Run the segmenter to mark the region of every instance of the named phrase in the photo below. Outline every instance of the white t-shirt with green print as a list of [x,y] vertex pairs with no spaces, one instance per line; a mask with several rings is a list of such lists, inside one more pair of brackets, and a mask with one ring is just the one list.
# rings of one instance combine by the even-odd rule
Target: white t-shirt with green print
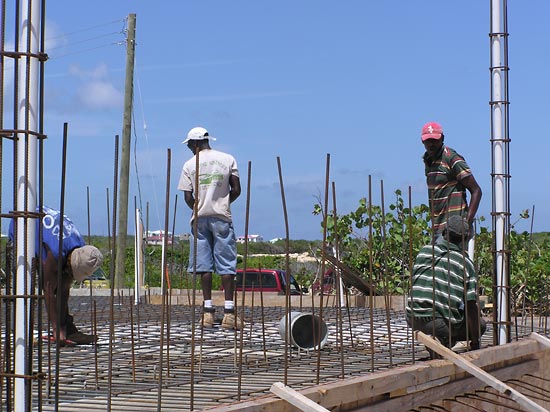
[[191,191],[196,199],[198,194],[198,217],[218,217],[229,222],[233,221],[230,208],[230,187],[229,180],[231,175],[239,177],[236,159],[232,155],[212,149],[206,149],[199,152],[199,186],[197,191],[195,187],[195,180],[196,157],[194,156],[184,164],[177,189],[184,191]]

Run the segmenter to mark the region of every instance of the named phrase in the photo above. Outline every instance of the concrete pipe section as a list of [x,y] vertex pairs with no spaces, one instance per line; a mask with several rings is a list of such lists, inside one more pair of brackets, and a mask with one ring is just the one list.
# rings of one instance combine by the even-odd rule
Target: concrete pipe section
[[[322,349],[326,342],[328,337],[328,330],[325,322],[320,319],[320,318],[309,313],[295,312],[290,312],[290,318],[288,322],[290,326],[290,333],[288,336],[288,342],[299,349]],[[282,339],[285,339],[286,332],[287,316],[284,316],[279,323],[279,333]]]

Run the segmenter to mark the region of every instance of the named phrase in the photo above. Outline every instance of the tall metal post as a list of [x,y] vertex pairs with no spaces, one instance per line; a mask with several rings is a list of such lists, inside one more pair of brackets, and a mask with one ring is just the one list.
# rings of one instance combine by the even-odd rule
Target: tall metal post
[[128,17],[127,44],[126,67],[125,88],[124,111],[122,137],[122,146],[120,170],[120,174],[118,220],[119,223],[117,241],[117,250],[115,272],[115,283],[117,288],[122,288],[124,284],[128,220],[128,204],[129,182],[130,157],[131,137],[132,104],[133,98],[133,80],[135,53],[135,35],[136,15],[131,13]]
[[18,214],[15,225],[17,229],[16,246],[17,267],[16,271],[15,330],[15,361],[14,370],[17,378],[15,378],[14,411],[21,412],[31,409],[27,403],[30,398],[31,385],[29,380],[22,377],[30,375],[27,352],[32,345],[32,336],[28,336],[30,318],[27,297],[32,295],[31,286],[32,262],[35,256],[36,224],[35,219],[29,218],[35,211],[37,203],[37,162],[39,114],[40,110],[39,90],[41,45],[41,5],[39,0],[22,1],[19,36],[16,53],[19,57],[17,64],[17,115],[15,124],[17,131],[17,163],[16,206]]
[[491,52],[491,99],[490,103],[491,111],[492,184],[492,221],[494,249],[494,267],[493,296],[496,307],[494,315],[494,344],[503,344],[509,342],[511,337],[510,318],[510,281],[509,254],[510,210],[509,135],[508,60],[507,5],[507,0],[491,0],[491,30],[490,34]]
[[144,235],[141,211],[135,206],[135,251],[135,291],[134,302],[136,305],[140,303],[140,298],[141,288],[143,284],[144,265],[143,254],[143,243]]

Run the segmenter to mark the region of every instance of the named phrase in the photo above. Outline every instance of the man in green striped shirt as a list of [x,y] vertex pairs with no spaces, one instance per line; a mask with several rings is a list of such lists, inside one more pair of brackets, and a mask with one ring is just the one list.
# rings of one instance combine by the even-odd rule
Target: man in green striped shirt
[[485,321],[480,318],[477,302],[477,278],[472,261],[463,250],[463,243],[468,241],[470,226],[466,219],[456,216],[451,216],[447,222],[443,237],[434,245],[427,245],[422,248],[417,256],[413,269],[412,285],[407,308],[407,323],[414,329],[436,337],[445,346],[451,348],[459,341],[470,341],[470,349],[479,349],[480,343],[480,337],[486,329]]

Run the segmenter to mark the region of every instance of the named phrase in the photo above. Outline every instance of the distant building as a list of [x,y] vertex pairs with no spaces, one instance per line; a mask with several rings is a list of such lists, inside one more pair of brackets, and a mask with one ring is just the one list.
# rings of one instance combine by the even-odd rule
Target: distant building
[[[252,243],[262,242],[264,241],[263,237],[260,235],[248,235],[248,242],[254,242]],[[240,236],[237,238],[237,242],[240,243],[245,243],[245,236]]]
[[[150,245],[162,245],[164,240],[164,231],[162,230],[158,230],[156,231],[148,231],[146,235],[146,242]],[[168,232],[167,244],[171,246],[173,237],[171,232]]]

